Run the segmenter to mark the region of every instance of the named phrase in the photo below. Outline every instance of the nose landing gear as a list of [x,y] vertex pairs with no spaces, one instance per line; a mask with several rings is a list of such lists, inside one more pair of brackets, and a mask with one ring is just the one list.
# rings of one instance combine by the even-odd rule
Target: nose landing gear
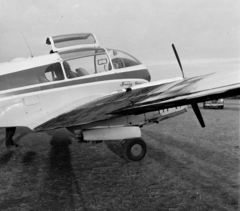
[[137,161],[141,160],[145,157],[147,150],[147,148],[145,142],[140,138],[136,138],[134,139],[127,139],[122,141],[123,152],[123,156],[126,161]]

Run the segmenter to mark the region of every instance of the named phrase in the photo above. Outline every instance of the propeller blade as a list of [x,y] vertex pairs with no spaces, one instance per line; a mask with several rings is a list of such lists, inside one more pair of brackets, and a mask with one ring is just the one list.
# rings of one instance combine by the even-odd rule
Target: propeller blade
[[199,108],[197,103],[192,103],[191,105],[197,118],[199,122],[202,127],[205,127],[205,124],[202,116]]
[[172,46],[174,52],[179,65],[182,72],[183,78],[185,78],[184,74],[180,60],[174,45],[173,43]]

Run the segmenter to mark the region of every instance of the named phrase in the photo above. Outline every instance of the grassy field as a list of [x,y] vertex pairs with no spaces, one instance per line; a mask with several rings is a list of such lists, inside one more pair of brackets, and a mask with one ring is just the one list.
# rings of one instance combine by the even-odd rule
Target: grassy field
[[201,128],[191,109],[185,114],[166,120],[155,125],[147,126],[142,129],[142,135],[148,146],[148,152],[145,158],[139,162],[127,162],[121,158],[121,148],[120,143],[111,141],[99,144],[80,144],[76,141],[75,137],[64,129],[39,133],[34,133],[22,127],[17,130],[16,139],[21,145],[17,148],[9,150],[4,147],[4,130],[0,130],[0,210],[15,211],[24,210],[55,210],[59,211],[64,210],[133,210],[186,211],[190,210],[199,211],[212,210],[219,211],[224,210],[229,211],[238,210],[239,200],[238,196],[239,186],[239,100],[225,100],[225,110],[211,109],[201,110],[207,127]]

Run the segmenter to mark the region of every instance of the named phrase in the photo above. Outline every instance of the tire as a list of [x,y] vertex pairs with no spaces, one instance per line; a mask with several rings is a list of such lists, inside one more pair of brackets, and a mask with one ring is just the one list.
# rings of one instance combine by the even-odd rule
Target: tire
[[147,148],[145,142],[140,138],[137,138],[133,139],[129,139],[125,140],[122,142],[123,150],[123,156],[126,161],[138,161],[142,160],[145,156],[147,151]]

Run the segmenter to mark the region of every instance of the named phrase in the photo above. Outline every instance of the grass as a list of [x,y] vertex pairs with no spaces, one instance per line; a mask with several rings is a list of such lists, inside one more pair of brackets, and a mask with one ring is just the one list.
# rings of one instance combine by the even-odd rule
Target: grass
[[24,128],[18,128],[15,139],[21,144],[18,148],[9,150],[4,148],[4,130],[0,130],[0,190],[0,210],[14,211],[19,210],[88,210],[92,211],[99,210],[160,210],[164,211],[207,210],[225,211],[238,210],[239,153],[239,100],[225,100],[225,110],[209,109],[201,110],[207,127],[201,128],[190,108],[186,114],[143,128],[142,135],[148,146],[148,152],[145,158],[139,162],[127,162],[121,158],[121,148],[120,143],[111,141],[97,145],[77,143],[74,136],[64,129],[39,133],[34,133]]

